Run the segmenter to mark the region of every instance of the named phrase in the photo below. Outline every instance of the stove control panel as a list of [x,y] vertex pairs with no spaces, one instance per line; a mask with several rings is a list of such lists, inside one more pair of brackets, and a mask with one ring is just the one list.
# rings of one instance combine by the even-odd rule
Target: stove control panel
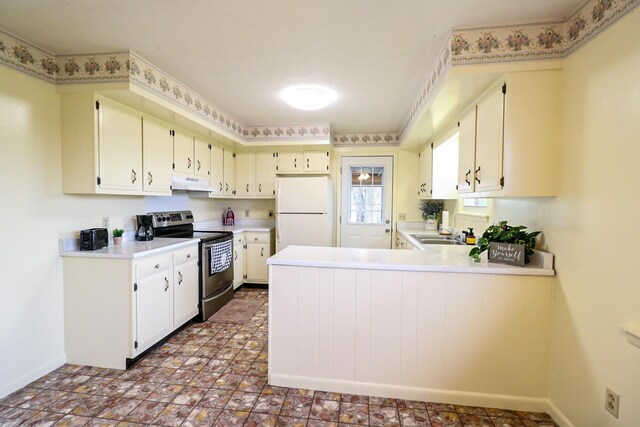
[[148,214],[153,216],[153,228],[159,228],[180,225],[189,224],[193,224],[194,222],[192,211],[188,210],[183,211],[152,212]]

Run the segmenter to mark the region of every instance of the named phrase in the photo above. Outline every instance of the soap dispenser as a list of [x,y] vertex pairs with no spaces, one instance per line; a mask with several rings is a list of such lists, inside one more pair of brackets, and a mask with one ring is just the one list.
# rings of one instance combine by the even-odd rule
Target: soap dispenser
[[464,233],[466,237],[465,241],[467,245],[475,245],[476,243],[476,237],[473,232],[473,228],[469,228],[469,232],[466,232]]

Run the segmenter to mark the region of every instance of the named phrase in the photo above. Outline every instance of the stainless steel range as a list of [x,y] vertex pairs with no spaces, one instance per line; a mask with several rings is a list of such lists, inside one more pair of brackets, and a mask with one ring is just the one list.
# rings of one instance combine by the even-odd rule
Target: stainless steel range
[[199,261],[200,307],[199,320],[204,321],[233,298],[233,234],[229,232],[207,231],[194,231],[194,221],[192,211],[153,212],[149,214],[153,216],[153,227],[156,237],[175,238],[200,238],[199,249]]

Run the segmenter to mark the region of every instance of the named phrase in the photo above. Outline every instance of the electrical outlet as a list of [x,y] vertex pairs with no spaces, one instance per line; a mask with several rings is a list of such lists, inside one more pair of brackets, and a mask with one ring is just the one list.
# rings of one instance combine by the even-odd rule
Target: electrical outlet
[[406,219],[406,213],[399,213],[399,220],[401,221],[405,221]]
[[268,210],[268,217],[272,218],[274,215],[274,214],[273,210]]
[[102,217],[102,228],[106,228],[109,229],[109,217]]
[[245,215],[243,216],[248,217],[250,216],[250,210],[245,210]]
[[608,388],[606,390],[605,407],[607,411],[611,413],[614,417],[618,418],[619,412],[620,396]]

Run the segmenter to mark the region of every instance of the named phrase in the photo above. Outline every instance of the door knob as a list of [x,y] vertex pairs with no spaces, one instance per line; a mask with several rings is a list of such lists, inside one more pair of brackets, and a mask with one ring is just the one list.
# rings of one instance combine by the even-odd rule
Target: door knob
[[386,230],[385,228],[385,233],[390,233],[391,230],[388,228]]
[[391,221],[387,219],[385,222],[387,224],[391,223],[389,222]]

